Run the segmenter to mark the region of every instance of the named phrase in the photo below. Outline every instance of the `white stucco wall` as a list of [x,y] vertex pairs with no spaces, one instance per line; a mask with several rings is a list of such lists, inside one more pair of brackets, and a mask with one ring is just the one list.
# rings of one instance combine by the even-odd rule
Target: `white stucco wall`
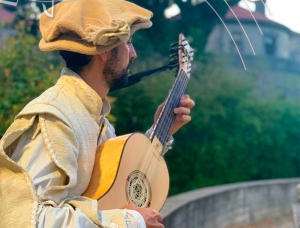
[[[275,52],[274,57],[285,59],[289,59],[298,47],[300,49],[299,45],[300,33],[298,37],[287,30],[278,27],[269,26],[265,24],[261,26],[258,21],[258,23],[264,35],[262,35],[256,24],[242,23],[245,31],[250,41],[257,56],[267,56],[264,43],[264,38],[267,36],[271,36],[275,37],[276,41],[276,48]],[[223,24],[217,24],[209,36],[207,45],[205,51],[208,52],[218,53],[233,54],[239,54],[232,46],[232,40],[228,32]],[[241,27],[238,23],[226,23],[229,31],[235,36],[235,34],[240,34],[241,39],[240,46],[240,50],[242,55],[254,55],[254,54],[245,34]]]

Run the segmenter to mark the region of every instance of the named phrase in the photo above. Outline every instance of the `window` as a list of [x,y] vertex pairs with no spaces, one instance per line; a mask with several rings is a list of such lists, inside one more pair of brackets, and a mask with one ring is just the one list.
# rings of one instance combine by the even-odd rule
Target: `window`
[[274,36],[268,35],[264,35],[263,38],[265,50],[266,55],[273,56],[276,54],[276,38]]
[[[243,54],[243,34],[240,32],[232,32],[232,36],[241,54],[242,52]],[[230,53],[238,53],[237,49],[233,41],[230,38]]]

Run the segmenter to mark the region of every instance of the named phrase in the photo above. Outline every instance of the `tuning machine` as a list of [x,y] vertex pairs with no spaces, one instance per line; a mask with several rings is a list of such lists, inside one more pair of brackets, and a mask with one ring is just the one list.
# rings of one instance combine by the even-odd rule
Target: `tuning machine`
[[170,52],[171,54],[175,54],[176,53],[177,55],[179,44],[178,46],[178,42],[174,42],[176,43],[172,43],[170,46]]

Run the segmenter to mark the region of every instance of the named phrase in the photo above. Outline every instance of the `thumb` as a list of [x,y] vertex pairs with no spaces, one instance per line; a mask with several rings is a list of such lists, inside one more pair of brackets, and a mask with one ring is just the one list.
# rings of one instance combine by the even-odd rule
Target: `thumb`
[[130,202],[128,204],[123,207],[124,208],[132,210],[135,210],[136,206],[134,203]]

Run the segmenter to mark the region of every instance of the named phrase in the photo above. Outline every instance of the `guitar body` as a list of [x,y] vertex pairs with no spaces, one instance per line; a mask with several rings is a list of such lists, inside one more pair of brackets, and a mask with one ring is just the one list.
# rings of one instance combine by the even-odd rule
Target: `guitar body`
[[140,207],[149,207],[159,211],[162,207],[167,197],[169,188],[169,173],[164,159],[154,147],[148,137],[140,133],[134,133],[115,138],[105,141],[97,151],[91,181],[87,189],[82,195],[98,200],[98,209],[103,210],[121,208],[131,202]]

